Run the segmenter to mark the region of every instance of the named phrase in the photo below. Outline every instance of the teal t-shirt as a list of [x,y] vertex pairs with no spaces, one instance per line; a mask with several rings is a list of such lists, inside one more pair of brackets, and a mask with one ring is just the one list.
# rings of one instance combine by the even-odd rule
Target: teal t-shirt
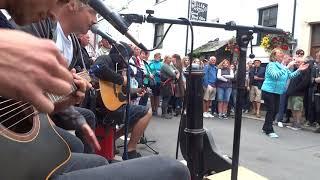
[[161,80],[160,79],[160,71],[162,66],[162,62],[157,60],[152,60],[149,66],[150,66],[151,73],[152,73],[155,78],[156,83],[160,84]]

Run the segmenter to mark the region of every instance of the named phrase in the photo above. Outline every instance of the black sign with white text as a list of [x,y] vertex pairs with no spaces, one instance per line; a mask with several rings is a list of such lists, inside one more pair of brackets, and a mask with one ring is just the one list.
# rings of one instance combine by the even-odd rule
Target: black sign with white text
[[190,18],[190,20],[199,21],[205,21],[207,20],[207,16],[208,4],[202,2],[196,1],[191,1]]

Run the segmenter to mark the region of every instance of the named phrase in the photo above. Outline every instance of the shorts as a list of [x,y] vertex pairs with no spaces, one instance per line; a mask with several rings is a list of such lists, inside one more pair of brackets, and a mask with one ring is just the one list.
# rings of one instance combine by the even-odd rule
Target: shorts
[[[137,105],[129,105],[129,125],[131,126],[138,122],[138,120],[145,116],[148,112],[149,108],[145,106]],[[127,105],[124,105],[115,111],[107,111],[106,113],[107,117],[115,121],[116,124],[124,124],[125,122],[124,115],[126,108]]]
[[204,89],[204,95],[203,99],[207,101],[210,101],[215,100],[216,96],[216,88],[209,85],[205,88]]
[[226,88],[221,87],[217,87],[217,101],[222,102],[229,102],[231,93],[232,92],[232,88],[230,87],[231,88],[226,87]]
[[260,89],[256,86],[252,86],[250,89],[250,102],[261,102],[261,89]]
[[160,84],[157,83],[157,84],[150,87],[152,91],[152,96],[160,96]]
[[289,96],[288,101],[288,109],[296,111],[303,111],[303,98],[304,100],[303,96]]

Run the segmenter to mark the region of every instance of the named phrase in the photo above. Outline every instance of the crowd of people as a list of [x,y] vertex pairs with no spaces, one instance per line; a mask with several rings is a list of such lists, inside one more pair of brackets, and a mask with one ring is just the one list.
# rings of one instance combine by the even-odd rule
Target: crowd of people
[[[265,120],[262,130],[267,135],[272,138],[278,138],[278,135],[274,132],[273,123],[280,127],[287,127],[294,130],[298,130],[305,126],[314,126],[316,134],[320,132],[319,119],[319,110],[317,105],[319,100],[319,66],[320,52],[316,52],[316,58],[314,59],[310,56],[304,57],[304,51],[299,49],[293,57],[277,47],[271,52],[270,61],[266,66],[262,65],[261,61],[256,59],[252,62],[248,62],[246,68],[246,73],[245,90],[240,103],[244,113],[249,113],[261,119],[261,106],[266,111]],[[220,64],[216,67],[216,57],[212,56],[208,61],[200,61],[196,58],[195,62],[203,63],[204,71],[205,74],[203,84],[204,88],[203,113],[203,117],[208,118],[212,118],[217,115],[221,119],[227,119],[229,114],[234,112],[234,107],[236,100],[237,89],[235,77],[237,73],[237,61],[230,64],[230,60],[222,60]],[[211,105],[211,112],[208,111]]]
[[[262,109],[266,112],[265,117],[265,122],[263,126],[262,131],[272,138],[277,138],[278,136],[271,127],[275,124],[280,127],[287,127],[293,130],[298,130],[305,126],[314,126],[316,134],[320,132],[319,120],[317,117],[319,110],[316,105],[319,100],[319,69],[320,53],[318,52],[315,59],[310,56],[304,57],[304,50],[298,49],[293,57],[280,49],[276,48],[271,52],[269,64],[262,64],[261,60],[257,59],[247,63],[246,72],[245,90],[241,100],[241,106],[244,113],[249,113],[258,118],[262,118]],[[181,109],[186,88],[186,79],[183,73],[190,65],[188,56],[182,58],[176,54],[171,56],[167,55],[162,59],[160,53],[156,53],[153,60],[146,57],[140,62],[134,61],[144,72],[145,83],[137,86],[143,86],[150,87],[151,91],[148,95],[150,98],[153,115],[158,115],[159,100],[161,96],[161,117],[168,119],[181,114]],[[219,60],[220,64],[216,65],[217,60],[214,55],[206,59],[201,60],[196,57],[192,62],[202,68],[204,73],[203,84],[204,97],[203,98],[203,118],[212,118],[216,116],[220,119],[227,119],[235,110],[237,90],[236,73],[237,75],[237,61],[233,61],[226,59]],[[135,60],[140,60],[142,51],[136,48],[135,52],[140,52],[135,54]],[[147,105],[147,100],[144,98],[144,105]],[[131,78],[138,78],[134,74]]]

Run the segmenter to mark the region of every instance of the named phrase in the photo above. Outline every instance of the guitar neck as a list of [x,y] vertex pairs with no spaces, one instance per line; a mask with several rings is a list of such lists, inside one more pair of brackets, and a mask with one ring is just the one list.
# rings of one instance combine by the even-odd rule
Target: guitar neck
[[55,95],[51,93],[46,93],[47,97],[49,98],[51,102],[56,103],[62,100],[67,96],[75,92],[77,92],[75,91],[79,88],[74,84],[76,83],[72,83],[72,89],[70,93],[69,94],[65,96],[61,96]]
[[[51,100],[51,102],[55,103],[60,101],[64,99],[66,96],[61,96],[55,95],[51,93],[46,93],[47,97]],[[92,81],[91,80],[91,77],[89,75],[87,71],[83,71],[76,74],[80,76],[80,77],[84,79],[88,82]],[[72,83],[72,89],[71,91],[67,96],[73,93],[77,91],[78,88],[75,83]]]

